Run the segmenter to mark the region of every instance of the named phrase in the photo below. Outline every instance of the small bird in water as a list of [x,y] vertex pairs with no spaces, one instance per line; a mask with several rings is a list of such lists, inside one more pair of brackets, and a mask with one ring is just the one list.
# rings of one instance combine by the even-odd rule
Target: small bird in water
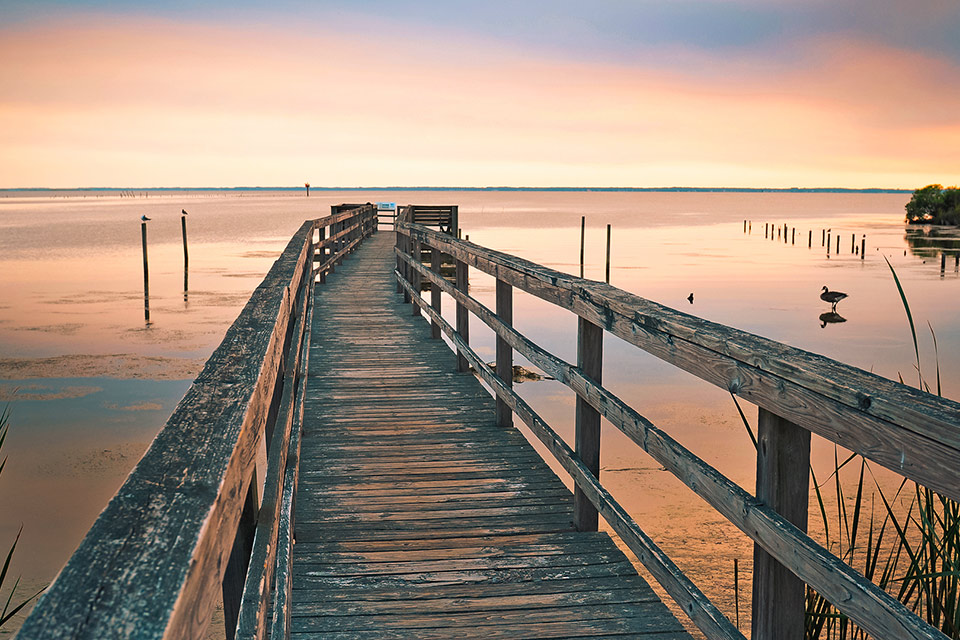
[[827,286],[823,286],[820,296],[822,300],[831,304],[834,311],[835,311],[837,303],[848,296],[848,294],[837,291],[830,291]]
[[694,294],[692,293],[691,292],[687,298],[687,299],[691,305],[694,301]]
[[150,220],[152,220],[145,215],[142,215],[141,217],[141,221],[145,222]]

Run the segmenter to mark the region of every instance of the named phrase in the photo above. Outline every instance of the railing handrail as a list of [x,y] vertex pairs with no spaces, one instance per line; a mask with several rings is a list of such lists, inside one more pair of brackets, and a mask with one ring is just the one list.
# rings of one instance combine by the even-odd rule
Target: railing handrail
[[[553,356],[513,329],[510,314],[502,318],[466,293],[465,278],[452,285],[438,274],[439,252],[451,256],[458,264],[472,266],[497,278],[497,307],[501,307],[501,284],[508,297],[512,285],[577,314],[583,323],[600,327],[705,380],[751,400],[773,416],[783,416],[801,425],[918,481],[932,478],[937,489],[957,492],[957,479],[928,473],[905,455],[945,455],[952,471],[957,468],[956,434],[960,421],[960,404],[922,393],[824,357],[672,310],[611,286],[571,276],[511,255],[456,239],[409,222],[398,223],[398,281],[408,297],[428,314],[437,336],[442,329],[498,397],[527,424],[574,478],[574,483],[709,638],[737,638],[740,632],[718,620],[718,612],[641,530],[603,488],[598,479],[599,467],[591,471],[580,457],[580,434],[575,454],[511,388],[499,357],[501,341],[575,391],[582,402],[599,412],[750,537],[768,554],[829,600],[877,638],[945,638],[942,634],[814,541],[772,507],[748,493],[673,440],[579,368]],[[461,318],[461,310],[472,312],[495,331],[499,347],[496,373],[473,352],[459,328],[468,326]],[[457,330],[440,315],[440,290],[457,300]],[[430,304],[418,294],[422,277],[430,280],[432,293]],[[434,258],[430,269],[420,262],[420,247],[428,245]],[[791,599],[790,609],[799,604],[801,633],[803,590]],[[880,431],[858,447],[859,430]],[[864,383],[859,394],[840,375]],[[772,626],[762,628],[761,637],[778,637]],[[919,415],[929,421],[920,429],[910,422]],[[806,463],[802,464],[802,481],[793,488],[807,486]],[[944,472],[943,459],[931,465]],[[788,360],[797,359],[808,366],[797,367]],[[890,437],[895,443],[876,442]],[[842,388],[829,393],[831,384]]]
[[[259,503],[258,460],[268,438],[268,417],[275,417],[283,379],[283,368],[296,319],[315,273],[327,271],[376,227],[375,208],[364,207],[304,222],[266,275],[157,436],[38,603],[19,632],[19,638],[113,638],[176,639],[197,637],[207,626],[221,586],[236,545],[249,551],[251,539],[237,545],[238,527],[251,496]],[[314,244],[315,231],[331,228],[331,235]],[[324,248],[319,267],[315,267],[314,247]]]
[[[790,420],[827,439],[960,502],[960,406],[958,402],[918,390],[830,358],[672,309],[605,283],[580,278],[510,255],[402,221],[397,228],[427,244],[436,243],[440,251],[599,325],[615,335],[696,376]],[[823,424],[824,416],[830,416],[830,424]]]

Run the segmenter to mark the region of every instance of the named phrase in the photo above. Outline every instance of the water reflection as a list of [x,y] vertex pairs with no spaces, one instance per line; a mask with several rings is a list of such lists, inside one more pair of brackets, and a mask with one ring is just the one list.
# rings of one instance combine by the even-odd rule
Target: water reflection
[[825,328],[828,324],[843,323],[847,321],[847,320],[835,311],[829,311],[831,312],[826,312],[819,315],[819,320],[821,323],[821,328]]
[[937,257],[943,253],[953,256],[960,256],[960,229],[953,227],[940,227],[925,225],[921,227],[907,227],[904,238],[911,254],[923,258]]

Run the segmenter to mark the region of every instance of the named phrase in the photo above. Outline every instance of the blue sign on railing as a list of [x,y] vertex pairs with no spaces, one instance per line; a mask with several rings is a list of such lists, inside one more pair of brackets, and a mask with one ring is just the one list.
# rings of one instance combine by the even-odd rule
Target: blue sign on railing
[[378,211],[396,210],[396,202],[378,202],[376,203]]

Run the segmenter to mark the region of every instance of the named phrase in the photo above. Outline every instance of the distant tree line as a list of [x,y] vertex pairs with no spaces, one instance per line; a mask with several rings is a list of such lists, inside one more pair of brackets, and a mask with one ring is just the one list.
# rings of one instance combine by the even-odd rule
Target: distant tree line
[[960,225],[960,189],[953,187],[944,188],[941,184],[932,184],[914,191],[910,201],[906,204],[906,221],[911,224]]

